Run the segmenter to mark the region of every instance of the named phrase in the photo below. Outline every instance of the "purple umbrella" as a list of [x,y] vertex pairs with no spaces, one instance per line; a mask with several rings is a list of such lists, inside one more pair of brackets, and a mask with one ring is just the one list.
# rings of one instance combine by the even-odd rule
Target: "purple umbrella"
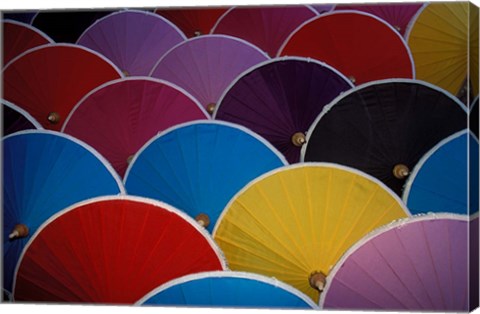
[[402,36],[404,35],[408,25],[413,17],[422,6],[424,4],[419,2],[420,3],[385,3],[361,4],[339,5],[335,6],[335,10],[353,10],[360,11],[372,14],[382,19],[387,22],[399,32]]
[[228,121],[246,126],[266,139],[284,154],[289,163],[299,162],[301,147],[305,142],[305,133],[326,104],[331,101],[342,92],[354,87],[350,81],[341,73],[324,63],[300,57],[287,57],[270,60],[251,69],[236,80],[225,93],[214,115],[215,119]]
[[336,6],[335,4],[310,4],[312,5],[308,5],[311,7],[320,14],[322,14],[330,12],[334,10]]
[[373,310],[442,311],[468,311],[469,278],[468,265],[468,216],[449,214],[438,214],[417,217],[398,222],[376,231],[359,242],[347,252],[327,277],[327,284],[320,300],[320,306],[324,308]]
[[5,100],[1,100],[3,112],[3,131],[2,135],[5,136],[16,132],[25,130],[30,129],[43,129],[43,127],[27,112],[21,108]]
[[172,48],[157,64],[152,72],[151,76],[169,81],[183,88],[198,100],[208,111],[212,113],[221,95],[228,86],[236,77],[249,68],[268,59],[268,56],[256,47],[246,41],[225,35],[205,35],[190,39]]
[[109,59],[123,71],[127,75],[148,75],[157,61],[171,48],[186,39],[185,35],[174,25],[166,19],[156,14],[144,11],[126,10],[110,14],[98,20],[83,33],[76,43],[101,53]]
[[271,56],[276,56],[280,47],[290,34],[300,25],[313,17],[317,16],[317,12],[311,7],[304,5],[299,5],[295,6],[274,6],[252,7],[234,7],[227,11],[217,22],[211,33],[219,34],[223,34],[241,38],[257,46],[265,51]]

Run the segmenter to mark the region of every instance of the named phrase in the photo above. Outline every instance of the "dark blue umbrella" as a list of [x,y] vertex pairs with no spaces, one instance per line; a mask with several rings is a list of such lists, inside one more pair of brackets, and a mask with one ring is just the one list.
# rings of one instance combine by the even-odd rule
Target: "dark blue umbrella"
[[263,308],[298,309],[318,309],[317,305],[313,303],[311,299],[304,294],[289,285],[275,279],[251,273],[224,271],[217,271],[215,272],[207,272],[189,275],[173,280],[152,291],[143,298],[137,302],[137,305],[155,305],[209,307]]
[[71,137],[54,131],[38,130],[29,130],[20,132],[7,136],[3,140],[3,220],[4,288],[11,291],[14,271],[19,257],[25,245],[41,224],[54,214],[76,202],[97,196],[125,193],[120,180],[113,170],[101,156],[90,147]]

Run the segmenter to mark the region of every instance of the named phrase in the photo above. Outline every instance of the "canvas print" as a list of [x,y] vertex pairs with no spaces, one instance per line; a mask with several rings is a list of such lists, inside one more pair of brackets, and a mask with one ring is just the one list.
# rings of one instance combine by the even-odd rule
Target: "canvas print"
[[2,12],[2,296],[2,303],[185,307],[373,311],[469,312],[479,304],[479,102],[479,7],[468,1],[439,2],[313,3],[290,5],[262,5],[46,10],[6,10]]

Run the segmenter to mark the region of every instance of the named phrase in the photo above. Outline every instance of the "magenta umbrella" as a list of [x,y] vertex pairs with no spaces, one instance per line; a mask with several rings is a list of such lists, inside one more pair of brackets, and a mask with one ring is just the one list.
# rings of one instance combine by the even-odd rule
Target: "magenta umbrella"
[[387,22],[403,36],[411,20],[417,12],[424,4],[419,2],[420,3],[382,3],[360,4],[348,4],[344,5],[340,4],[335,7],[335,10],[353,10],[360,11],[372,14],[382,19]]
[[249,68],[268,59],[268,56],[255,46],[243,40],[229,36],[221,35],[206,35],[190,39],[174,47],[162,58],[158,62],[152,71],[151,76],[169,81],[185,89],[191,94],[206,108],[208,112],[212,113],[221,95],[228,86],[236,77]]
[[[468,261],[468,228],[469,220],[467,215],[437,214],[416,217],[397,222],[377,231],[363,239],[350,249],[338,263],[327,278],[327,283],[320,300],[320,306],[326,309],[341,309],[406,311],[468,311],[469,280]],[[472,244],[478,246],[478,240]]]
[[318,3],[309,5],[311,7],[317,12],[320,14],[322,14],[330,12],[334,10],[336,6],[335,4],[321,4]]
[[131,10],[126,10],[110,14],[98,20],[83,32],[76,43],[101,53],[109,59],[123,71],[127,75],[148,75],[157,61],[172,47],[186,39],[185,35],[172,23],[166,19],[152,12]]
[[87,143],[93,147],[108,160],[119,174],[123,176],[133,155],[151,138],[161,131],[181,123],[194,120],[209,119],[208,114],[192,96],[182,89],[170,83],[147,77],[131,77],[108,82],[91,91],[77,104],[67,118],[62,131],[71,135]]
[[280,47],[289,35],[300,25],[304,22],[316,16],[317,12],[311,7],[304,5],[299,5],[295,6],[273,6],[251,7],[234,7],[227,11],[217,22],[211,33],[229,35],[240,38],[252,43],[268,53],[271,57],[276,56]]

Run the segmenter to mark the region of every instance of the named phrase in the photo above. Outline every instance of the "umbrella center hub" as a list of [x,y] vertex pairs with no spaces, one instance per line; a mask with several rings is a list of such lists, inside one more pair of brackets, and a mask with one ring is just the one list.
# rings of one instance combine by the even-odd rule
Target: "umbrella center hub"
[[17,239],[27,237],[29,234],[29,229],[26,225],[22,224],[16,224],[13,229],[9,235],[9,239],[14,240],[12,239]]
[[306,143],[306,137],[304,133],[302,132],[298,132],[294,134],[293,134],[291,138],[291,141],[295,146],[300,147]]
[[317,290],[321,292],[324,290],[326,283],[326,276],[320,271],[315,271],[311,273],[309,277],[309,283],[312,288]]
[[406,165],[402,164],[398,164],[394,166],[393,171],[394,176],[398,179],[404,179],[410,174],[410,170],[409,169]]
[[50,112],[47,117],[47,120],[52,124],[57,124],[60,120],[60,115],[56,112]]
[[209,216],[207,214],[201,213],[195,217],[195,219],[199,225],[204,226],[202,227],[207,228],[209,226],[210,222]]
[[211,115],[214,113],[216,106],[216,104],[214,103],[209,103],[206,108],[207,112]]
[[134,157],[134,155],[130,155],[129,157],[128,155],[126,162],[127,160],[127,164],[130,164],[132,161]]

